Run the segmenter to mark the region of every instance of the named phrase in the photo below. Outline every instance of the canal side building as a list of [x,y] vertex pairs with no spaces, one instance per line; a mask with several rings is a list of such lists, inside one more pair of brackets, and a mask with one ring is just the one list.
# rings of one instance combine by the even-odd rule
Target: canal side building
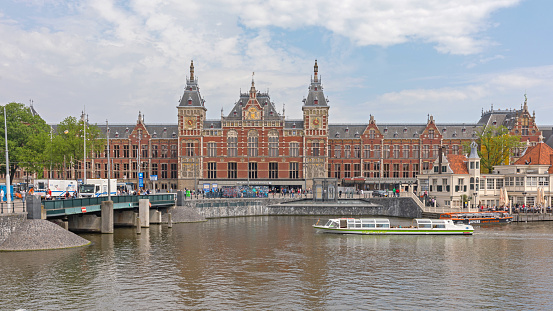
[[[477,132],[487,126],[504,125],[530,147],[536,145],[543,134],[553,145],[552,128],[540,129],[535,122],[535,113],[530,114],[526,99],[519,109],[482,111],[480,119],[476,122],[447,124],[437,122],[431,114],[424,123],[402,124],[378,123],[373,114],[369,114],[367,123],[350,124],[330,123],[329,101],[325,95],[316,60],[306,96],[302,102],[302,114],[296,119],[284,118],[284,109],[279,112],[268,94],[258,90],[253,77],[248,92],[240,93],[230,112],[217,119],[207,119],[207,108],[194,73],[194,63],[190,64],[190,73],[177,109],[177,123],[147,124],[139,112],[136,124],[113,124],[109,128],[113,176],[121,182],[138,183],[138,172],[145,175],[145,188],[157,188],[161,190],[215,188],[223,186],[260,185],[278,188],[312,188],[314,178],[336,178],[340,185],[372,190],[413,185],[420,192],[418,176],[424,172],[432,170],[441,151],[443,155],[463,155],[463,144],[476,140]],[[107,178],[107,159],[105,150],[87,157],[87,178]],[[82,179],[82,170],[69,172],[71,178]],[[514,151],[511,162],[516,161],[522,154],[523,149]],[[157,176],[156,184],[149,180],[149,176]],[[99,127],[105,133],[105,124]]]

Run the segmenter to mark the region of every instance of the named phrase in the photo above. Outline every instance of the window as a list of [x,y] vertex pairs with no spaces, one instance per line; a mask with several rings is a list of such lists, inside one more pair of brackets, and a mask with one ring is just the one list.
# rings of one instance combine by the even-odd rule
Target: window
[[298,179],[299,177],[299,163],[297,162],[290,162],[290,165],[289,178],[294,179]]
[[171,166],[171,178],[174,179],[178,178],[177,164],[176,163],[172,163]]
[[403,164],[402,171],[403,174],[401,175],[405,178],[408,178],[409,176],[409,164]]
[[420,157],[419,152],[419,145],[413,145],[413,158],[417,159],[418,158]]
[[269,178],[272,179],[278,179],[278,163],[276,162],[270,162],[269,165]]
[[123,157],[125,158],[129,158],[129,145],[124,145],[123,148]]
[[120,164],[118,163],[114,163],[113,166],[114,166],[113,168],[114,178],[120,178]]
[[292,142],[289,144],[290,148],[290,156],[293,157],[299,157],[299,143],[297,142]]
[[549,186],[549,177],[539,177],[539,186]]
[[113,157],[115,158],[119,158],[120,154],[119,149],[120,151],[119,146],[120,145],[113,145]]
[[398,178],[399,176],[400,165],[398,164],[393,164],[393,176],[394,178]]
[[405,159],[409,158],[409,145],[404,145],[403,148],[403,158],[407,158]]
[[369,137],[370,139],[374,139],[375,137],[375,130],[371,129],[370,131],[369,129]]
[[397,159],[398,158],[400,157],[400,146],[398,145],[394,145],[393,148],[393,157]]
[[168,154],[168,146],[166,145],[162,145],[161,148],[161,158],[167,158]]
[[344,164],[344,178],[351,178],[351,164],[347,163],[349,164]]
[[494,179],[490,178],[487,178],[486,186],[488,190],[493,190],[494,188]]
[[378,161],[373,163],[373,167],[375,171],[380,171],[380,162]]
[[237,155],[237,132],[235,131],[231,131],[228,133],[227,140],[227,156],[230,157],[236,157]]
[[383,148],[383,158],[388,159],[390,156],[390,147],[388,145],[384,145]]
[[257,162],[249,162],[248,165],[248,170],[249,178],[252,179],[257,179]]
[[257,132],[255,131],[250,131],[248,134],[248,156],[251,157],[257,157],[258,155],[258,139]]
[[353,177],[361,177],[361,164],[354,164],[354,173]]
[[207,165],[207,172],[208,170],[207,178],[211,179],[215,179],[217,175],[216,174],[216,162],[208,162]]
[[496,189],[498,190],[502,188],[503,188],[504,180],[502,179],[497,179],[496,182]]
[[459,153],[459,145],[453,145],[452,148],[452,152],[454,155],[458,155]]
[[194,148],[194,143],[192,142],[187,142],[186,145],[186,154],[189,158],[190,157],[195,155]]
[[228,170],[227,171],[227,177],[230,179],[236,179],[237,177],[237,163],[235,162],[231,162],[227,163],[227,165]]
[[177,145],[171,145],[171,158],[177,158],[178,154]]
[[341,146],[339,145],[335,145],[334,150],[335,159],[336,158],[340,158],[341,156]]
[[537,186],[537,177],[533,176],[534,177],[527,177],[527,186],[533,187]]
[[434,130],[429,130],[428,133],[428,138],[430,139],[434,139]]
[[516,178],[515,181],[515,185],[518,186],[524,186],[524,177],[514,177]]
[[152,163],[152,175],[158,175],[158,164],[156,163]]
[[138,147],[137,145],[133,145],[132,148],[132,157],[136,159],[137,157],[138,159]]
[[429,152],[430,146],[428,145],[423,145],[422,154],[422,158],[430,158]]
[[354,148],[354,158],[360,158],[360,147],[359,145],[355,145]]
[[349,145],[345,145],[344,148],[344,156],[345,158],[349,158],[350,156],[350,150],[351,146]]
[[383,167],[383,177],[385,178],[389,178],[390,176],[390,164],[384,164]]
[[207,145],[207,151],[208,157],[216,157],[217,155],[217,143],[215,142],[209,142]]
[[[123,166],[123,178],[130,177],[129,172],[129,165],[128,163],[124,163]],[[133,171],[136,170],[136,162],[133,162]]]
[[312,156],[319,156],[319,142],[313,142],[312,145]]
[[269,134],[269,156],[272,157],[278,157],[279,155],[279,149],[278,151],[279,145],[279,139],[278,132],[274,131],[271,131]]
[[142,145],[142,158],[148,158],[148,145]]
[[378,158],[377,159],[381,157],[380,146],[381,145],[375,145],[374,148],[374,158]]
[[162,179],[166,179],[167,178],[168,168],[168,164],[166,163],[162,163],[161,166],[161,177]]
[[156,145],[152,145],[152,158],[157,158],[158,156],[158,146]]
[[364,148],[364,153],[363,158],[366,158],[367,159],[371,157],[371,151],[370,153],[371,149],[370,151],[371,146],[369,145],[365,145]]
[[417,175],[419,171],[419,164],[412,164],[412,169],[413,169],[412,173],[412,177],[414,178],[418,176]]
[[334,178],[340,179],[341,177],[341,165],[339,164],[335,164],[334,167],[335,168],[334,171]]
[[439,155],[439,147],[438,145],[434,145],[433,148],[433,158],[437,158]]

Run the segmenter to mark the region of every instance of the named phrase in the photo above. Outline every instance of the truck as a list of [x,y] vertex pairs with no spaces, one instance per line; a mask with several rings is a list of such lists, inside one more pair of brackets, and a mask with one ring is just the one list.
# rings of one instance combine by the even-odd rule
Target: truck
[[119,182],[118,184],[117,182],[117,187],[118,193],[123,194],[131,194],[134,192],[134,188],[133,183],[129,183]]
[[36,179],[33,184],[33,190],[34,194],[39,194],[43,198],[47,197],[48,192],[51,191],[51,198],[58,198],[66,196],[66,194],[73,195],[77,190],[77,186],[78,184],[76,180],[45,179]]
[[[79,188],[79,193],[80,197],[91,197],[108,196],[108,179],[87,179],[85,184],[81,184]],[[117,195],[117,179],[110,179],[109,182],[111,195]]]

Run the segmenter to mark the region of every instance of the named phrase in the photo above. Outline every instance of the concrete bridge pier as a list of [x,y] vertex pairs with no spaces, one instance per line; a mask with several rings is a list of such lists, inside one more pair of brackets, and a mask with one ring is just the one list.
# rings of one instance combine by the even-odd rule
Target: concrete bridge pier
[[112,234],[113,234],[114,230],[114,216],[113,201],[102,201],[101,204],[101,233]]
[[150,217],[149,219],[150,213],[150,204],[149,199],[139,199],[139,210],[140,226],[143,227],[149,227],[150,223]]
[[161,224],[161,215],[162,215],[161,211],[154,209],[150,209],[149,214],[150,225],[151,224]]
[[75,215],[68,215],[68,229],[71,231],[76,231],[97,232],[101,232],[102,224],[101,217],[99,217],[94,214],[79,214]]
[[136,212],[132,210],[115,210],[114,213],[114,226],[123,227],[131,227],[135,226],[136,216],[137,218]]

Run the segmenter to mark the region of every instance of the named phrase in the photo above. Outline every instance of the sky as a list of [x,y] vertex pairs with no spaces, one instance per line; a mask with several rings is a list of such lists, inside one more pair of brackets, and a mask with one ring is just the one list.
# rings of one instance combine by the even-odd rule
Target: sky
[[372,114],[378,123],[423,124],[431,114],[438,123],[476,123],[484,109],[520,109],[527,93],[529,111],[535,111],[538,125],[553,124],[553,65],[551,40],[553,0],[367,0],[363,1],[297,0],[212,0],[200,1],[166,0],[72,0],[1,0],[0,5],[0,105],[12,102],[31,103],[47,123],[58,123],[68,116],[78,117],[84,109],[91,123],[136,123],[139,111],[143,113],[146,123],[176,124],[178,103],[189,76],[189,67],[192,59],[209,119],[220,119],[222,109],[226,116],[239,98],[240,91],[249,91],[253,71],[256,88],[269,94],[279,112],[284,108],[287,119],[302,119],[302,99],[307,96],[315,58],[330,107],[330,123],[367,123]]

